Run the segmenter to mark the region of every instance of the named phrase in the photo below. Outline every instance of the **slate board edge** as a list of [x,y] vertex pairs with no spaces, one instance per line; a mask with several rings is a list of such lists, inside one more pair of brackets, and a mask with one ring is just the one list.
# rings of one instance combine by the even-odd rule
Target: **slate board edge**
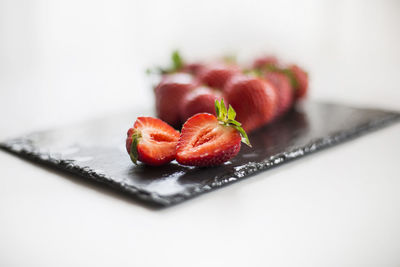
[[354,128],[349,131],[340,131],[326,137],[316,139],[303,146],[297,147],[288,152],[277,154],[262,162],[250,162],[239,170],[231,173],[227,173],[219,177],[215,177],[214,182],[179,194],[168,196],[161,196],[155,193],[150,193],[132,186],[119,183],[115,181],[106,175],[97,173],[89,167],[82,167],[74,164],[74,160],[62,159],[58,158],[48,153],[43,153],[38,151],[29,139],[25,138],[21,138],[13,139],[0,143],[1,148],[18,156],[39,163],[69,172],[101,183],[128,194],[137,199],[151,205],[168,206],[179,203],[183,201],[201,194],[249,177],[258,173],[279,165],[335,145],[384,127],[396,122],[400,120],[400,113],[388,113],[387,115]]

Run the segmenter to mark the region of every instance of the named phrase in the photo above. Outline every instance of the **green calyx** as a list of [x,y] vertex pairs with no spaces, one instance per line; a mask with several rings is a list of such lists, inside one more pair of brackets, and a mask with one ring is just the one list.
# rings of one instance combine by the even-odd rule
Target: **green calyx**
[[132,141],[130,149],[130,157],[132,161],[137,166],[138,156],[137,146],[140,140],[141,136],[140,132],[136,131],[134,131],[134,132],[131,137],[132,137]]
[[228,126],[235,128],[240,133],[242,140],[242,142],[249,146],[250,147],[252,147],[249,140],[247,135],[243,128],[241,127],[241,123],[235,120],[236,114],[236,113],[230,104],[228,110],[227,110],[223,99],[220,100],[220,101],[216,100],[215,103],[216,112],[218,121],[222,124]]
[[146,70],[146,73],[149,74],[167,74],[176,72],[182,69],[184,65],[184,61],[178,50],[174,50],[171,55],[171,66],[166,68],[160,67],[150,68]]
[[183,68],[184,63],[183,59],[180,54],[178,50],[174,50],[171,56],[172,66],[171,68],[172,72],[178,71],[179,70]]

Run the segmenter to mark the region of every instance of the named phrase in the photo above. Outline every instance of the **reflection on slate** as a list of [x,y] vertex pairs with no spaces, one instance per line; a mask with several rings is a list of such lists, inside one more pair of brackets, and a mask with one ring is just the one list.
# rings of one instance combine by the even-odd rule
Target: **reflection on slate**
[[175,162],[161,167],[151,167],[143,165],[134,166],[125,150],[125,143],[126,131],[133,123],[137,116],[144,114],[130,113],[92,121],[57,130],[34,133],[26,136],[1,143],[1,147],[16,154],[38,162],[52,165],[59,169],[75,173],[83,177],[101,182],[132,195],[149,203],[164,205],[174,204],[199,194],[244,178],[252,174],[256,173],[335,144],[339,143],[369,131],[399,120],[400,114],[378,110],[352,108],[340,105],[308,102],[298,106],[284,117],[272,124],[260,129],[249,136],[253,149],[243,145],[239,155],[222,166],[211,168],[200,168],[181,166]]

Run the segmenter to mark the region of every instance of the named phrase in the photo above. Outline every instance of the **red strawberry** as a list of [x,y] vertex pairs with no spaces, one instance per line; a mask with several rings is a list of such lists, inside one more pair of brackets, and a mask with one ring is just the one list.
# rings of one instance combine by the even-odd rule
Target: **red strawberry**
[[253,63],[253,68],[259,69],[270,66],[274,66],[278,65],[278,59],[274,56],[263,56],[255,59]]
[[215,114],[215,100],[222,98],[222,92],[203,86],[194,89],[190,92],[183,98],[180,112],[181,114],[181,121],[185,121],[192,116],[198,113],[206,113]]
[[280,72],[267,72],[265,75],[265,79],[272,83],[276,88],[278,93],[278,107],[277,116],[280,116],[287,112],[291,107],[293,103],[293,89],[291,85],[290,80],[284,73]]
[[176,150],[176,146],[179,139],[179,132],[166,123],[158,119],[150,117],[138,117],[133,127],[127,131],[126,148],[132,160],[136,165],[138,160],[149,165],[158,166],[169,162],[175,159]]
[[173,74],[165,75],[159,85],[155,88],[156,106],[157,116],[161,119],[173,126],[179,126],[180,120],[179,107],[185,94],[187,93],[196,86],[196,82],[190,74],[184,73],[175,73]]
[[240,73],[240,68],[234,65],[229,65],[221,63],[216,63],[207,66],[203,68],[201,72],[199,74],[199,81],[210,87],[221,89],[223,89],[227,81],[234,75],[238,73]]
[[226,86],[226,99],[236,111],[238,120],[242,122],[243,127],[246,131],[250,132],[271,121],[276,116],[278,108],[278,95],[274,86],[269,82],[257,77],[246,75],[237,75],[231,79],[229,83]]
[[296,98],[303,98],[306,96],[308,89],[308,74],[303,69],[296,65],[292,65],[288,67],[293,76],[294,80],[295,94]]
[[180,164],[194,166],[214,166],[219,165],[237,155],[240,150],[242,137],[245,143],[250,145],[246,134],[240,126],[239,122],[235,121],[235,112],[230,105],[228,112],[222,99],[221,102],[216,101],[215,105],[217,109],[218,118],[208,113],[199,113],[188,119],[183,126],[177,147],[176,159]]
[[197,62],[193,63],[189,63],[184,65],[183,70],[183,71],[194,75],[198,75],[203,69],[205,67],[203,63]]

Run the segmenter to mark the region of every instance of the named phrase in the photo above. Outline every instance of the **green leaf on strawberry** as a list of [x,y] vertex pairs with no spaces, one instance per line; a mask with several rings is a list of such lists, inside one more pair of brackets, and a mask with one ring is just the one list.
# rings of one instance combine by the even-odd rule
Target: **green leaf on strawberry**
[[234,121],[234,120],[236,116],[236,112],[234,110],[231,105],[229,105],[228,114],[228,120],[230,120]]
[[176,72],[180,70],[184,67],[184,61],[178,50],[174,50],[171,55],[171,66],[166,68],[162,67],[158,67],[150,68],[146,69],[146,74],[150,75],[151,74],[168,74]]
[[182,69],[184,64],[183,59],[180,54],[178,50],[174,50],[171,56],[172,64],[172,70],[176,71]]
[[130,152],[129,154],[132,161],[135,165],[137,165],[138,157],[138,153],[137,148],[139,141],[141,137],[141,136],[140,132],[136,131],[135,131],[132,136],[132,141],[131,145]]
[[248,137],[246,133],[242,127],[241,128],[241,123],[235,120],[236,114],[236,113],[231,105],[230,104],[228,109],[227,111],[223,98],[220,101],[216,100],[215,103],[217,118],[218,120],[221,124],[235,128],[240,134],[242,138],[242,142],[251,147],[251,145]]

